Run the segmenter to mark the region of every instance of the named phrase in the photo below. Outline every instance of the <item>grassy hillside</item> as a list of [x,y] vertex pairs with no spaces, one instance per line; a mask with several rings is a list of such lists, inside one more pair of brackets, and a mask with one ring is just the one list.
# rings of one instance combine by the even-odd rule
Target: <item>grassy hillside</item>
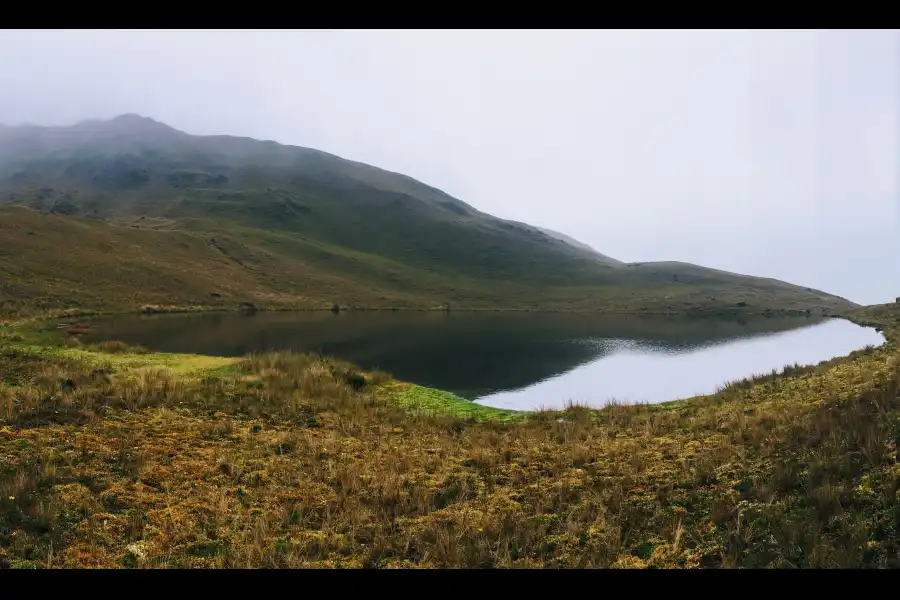
[[313,150],[225,136],[190,136],[145,118],[126,116],[110,122],[89,123],[69,128],[10,128],[0,135],[0,144],[7,145],[6,160],[0,154],[0,176],[7,200],[74,214],[106,216],[129,214],[162,216],[170,219],[203,218],[236,222],[246,226],[286,231],[432,270],[511,279],[558,280],[588,278],[601,271],[597,258],[526,225],[495,219],[435,189],[406,177]]
[[480,407],[441,392],[397,382],[382,373],[359,373],[343,363],[289,353],[233,358],[141,353],[114,342],[93,347],[62,341],[32,325],[0,328],[0,568],[105,567],[785,567],[897,567],[900,563],[897,447],[900,407],[900,306],[860,310],[853,318],[883,328],[891,342],[811,367],[797,368],[731,384],[715,395],[670,404],[523,414]]
[[774,280],[743,276],[680,263],[623,264],[558,233],[492,217],[436,189],[407,177],[310,149],[229,136],[192,136],[146,118],[128,115],[109,121],[87,122],[71,127],[5,127],[0,130],[0,202],[8,206],[27,206],[41,213],[0,207],[0,287],[6,312],[28,304],[51,307],[96,306],[129,308],[148,303],[232,307],[238,300],[268,307],[375,306],[428,308],[449,303],[457,307],[645,311],[808,309],[814,312],[841,310],[853,306],[843,299]]
[[[508,309],[601,310],[617,312],[684,312],[717,313],[804,310],[832,312],[847,309],[849,302],[770,280],[746,278],[685,265],[624,267],[602,284],[537,287],[522,281],[491,281],[418,269],[380,257],[277,232],[208,223],[206,227],[186,222],[181,229],[155,228],[150,219],[137,219],[129,226],[11,206],[0,208],[0,315],[13,316],[58,309],[137,310],[146,305],[234,310],[244,301],[262,308],[326,309],[337,303],[342,307],[433,308],[448,304],[453,308]],[[680,274],[678,283],[670,280],[672,270]]]

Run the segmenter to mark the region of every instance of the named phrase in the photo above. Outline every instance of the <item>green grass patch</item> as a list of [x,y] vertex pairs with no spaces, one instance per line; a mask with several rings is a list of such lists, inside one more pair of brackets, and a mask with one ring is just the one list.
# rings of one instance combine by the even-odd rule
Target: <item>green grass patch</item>
[[383,393],[399,405],[412,412],[430,415],[443,415],[479,421],[493,420],[500,422],[511,422],[523,419],[528,414],[519,411],[507,410],[480,405],[445,391],[420,386],[406,383],[394,383],[386,387]]

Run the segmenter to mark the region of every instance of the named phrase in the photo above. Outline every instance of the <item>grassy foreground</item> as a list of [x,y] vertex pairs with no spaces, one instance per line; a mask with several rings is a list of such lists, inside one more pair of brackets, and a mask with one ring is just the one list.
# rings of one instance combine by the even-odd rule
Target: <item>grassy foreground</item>
[[351,366],[313,356],[284,353],[233,359],[148,353],[113,342],[88,348],[21,324],[0,327],[0,567],[86,567],[900,567],[900,465],[897,461],[900,420],[899,305],[860,309],[853,320],[883,328],[890,343],[817,365],[735,383],[712,396],[658,406],[613,406],[600,411],[581,408],[526,414],[475,406],[444,393],[394,381],[384,373],[357,373]]

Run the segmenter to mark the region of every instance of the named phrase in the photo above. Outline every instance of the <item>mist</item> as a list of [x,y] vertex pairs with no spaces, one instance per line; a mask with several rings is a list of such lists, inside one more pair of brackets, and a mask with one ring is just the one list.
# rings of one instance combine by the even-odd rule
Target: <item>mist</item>
[[815,287],[863,304],[893,301],[900,293],[900,210],[898,203],[900,38],[895,31],[276,31],[1,31],[0,42],[0,123],[67,125],[86,119],[138,113],[193,134],[230,134],[311,147],[415,177],[488,213],[560,231],[624,261],[678,260]]

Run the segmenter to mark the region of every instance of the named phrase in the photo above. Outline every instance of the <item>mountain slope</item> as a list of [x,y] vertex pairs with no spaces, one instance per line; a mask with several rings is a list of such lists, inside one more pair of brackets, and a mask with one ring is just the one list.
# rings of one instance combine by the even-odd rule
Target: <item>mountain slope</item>
[[579,241],[563,233],[549,229],[535,226],[534,228],[552,237],[562,241],[574,247],[585,251],[594,254],[602,260],[609,263],[622,264],[622,262],[602,254],[590,246]]
[[[70,127],[0,127],[0,202],[55,213],[50,215],[6,209],[3,214],[7,232],[14,226],[57,237],[50,255],[34,251],[23,272],[26,250],[35,247],[32,239],[18,235],[0,240],[0,259],[21,255],[0,270],[19,292],[57,301],[84,293],[77,284],[94,262],[89,239],[115,239],[116,255],[104,257],[105,273],[133,273],[145,267],[146,254],[155,248],[173,257],[173,267],[157,264],[156,278],[125,279],[132,303],[146,300],[205,304],[211,298],[232,298],[211,289],[224,280],[234,283],[233,296],[286,307],[334,302],[375,306],[429,306],[446,303],[471,307],[654,310],[733,307],[740,301],[754,308],[840,309],[852,305],[843,299],[773,280],[742,276],[678,263],[623,264],[556,232],[494,217],[412,178],[315,150],[231,136],[193,136],[147,118],[127,114],[109,121],[89,121]],[[181,285],[174,283],[188,263],[217,275]],[[111,294],[124,303],[123,291],[98,278],[95,297]],[[55,283],[41,283],[32,273],[42,272]],[[52,262],[56,250],[67,260]],[[6,291],[8,303],[17,293]]]

